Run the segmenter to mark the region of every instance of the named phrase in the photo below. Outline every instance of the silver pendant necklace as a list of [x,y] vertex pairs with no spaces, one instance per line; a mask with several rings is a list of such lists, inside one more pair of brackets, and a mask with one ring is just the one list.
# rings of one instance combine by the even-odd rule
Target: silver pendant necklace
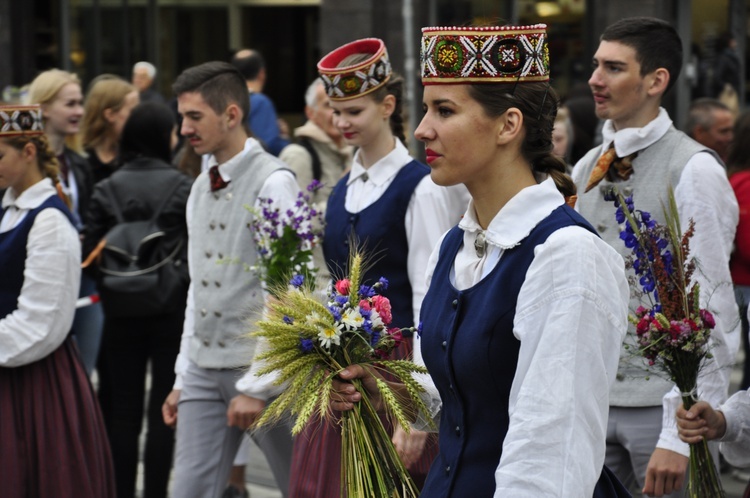
[[484,256],[486,247],[486,239],[484,231],[480,231],[477,235],[474,242],[474,246],[477,257],[481,258]]

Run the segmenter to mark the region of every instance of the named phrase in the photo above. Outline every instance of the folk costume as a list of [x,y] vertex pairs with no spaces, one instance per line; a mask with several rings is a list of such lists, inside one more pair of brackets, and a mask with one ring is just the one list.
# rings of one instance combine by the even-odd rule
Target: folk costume
[[[108,443],[98,404],[74,343],[69,335],[80,281],[80,244],[72,213],[58,196],[50,179],[46,178],[17,195],[11,187],[5,193],[0,211],[0,441],[0,481],[3,495],[10,498],[74,496],[85,498],[106,498],[115,496],[114,479]],[[0,138],[43,134],[39,106],[0,106]]]
[[[462,187],[448,189],[436,186],[429,177],[429,168],[411,158],[405,146],[394,137],[394,150],[368,168],[364,168],[359,151],[355,156],[351,171],[335,185],[328,201],[323,249],[328,269],[333,276],[346,273],[350,244],[357,243],[374,258],[374,266],[364,275],[364,281],[375,282],[382,276],[390,282],[385,293],[393,308],[393,326],[408,327],[415,326],[425,291],[423,275],[427,258],[442,233],[457,222],[465,204]],[[312,422],[295,438],[289,495],[301,498],[328,498],[340,496],[341,482],[341,435],[339,427],[328,423]],[[365,39],[350,43],[330,53],[320,61],[318,68],[329,98],[340,101],[359,98],[383,87],[391,78],[391,69],[385,44],[379,39]],[[422,484],[437,451],[436,437],[429,436],[419,460],[408,469],[418,486]],[[373,54],[367,60],[355,66],[339,68],[338,64],[347,56],[356,53]],[[411,338],[407,338],[397,355],[402,358],[411,356]]]
[[[278,159],[265,152],[257,140],[248,138],[242,151],[221,165],[212,154],[208,159],[208,168],[193,183],[186,209],[189,246],[188,263],[191,278],[180,351],[175,364],[176,379],[174,389],[182,389],[178,406],[173,497],[218,498],[225,489],[231,466],[244,432],[236,427],[227,427],[226,413],[231,399],[242,392],[249,395],[238,382],[243,378],[243,369],[254,353],[255,342],[245,338],[248,314],[262,309],[264,297],[260,282],[255,272],[243,272],[239,266],[229,262],[236,259],[250,266],[255,262],[257,251],[251,232],[247,227],[251,214],[244,206],[255,206],[259,197],[270,198],[282,209],[293,207],[299,191],[293,176]],[[268,460],[280,489],[285,493],[291,453],[291,438],[289,427],[281,425],[265,433],[253,435]]]
[[[421,310],[422,328],[415,361],[426,364],[430,374],[421,377],[427,391],[426,402],[439,428],[440,451],[430,471],[421,496],[428,498],[473,496],[518,497],[599,497],[630,496],[603,465],[609,388],[616,371],[619,346],[626,330],[628,288],[622,258],[598,236],[587,222],[568,207],[551,178],[520,191],[504,205],[484,230],[479,224],[472,201],[459,225],[448,232],[433,253],[428,266],[429,288]],[[508,83],[508,92],[528,81],[548,81],[549,67],[545,25],[495,28],[424,28],[422,42],[423,84]]]
[[[653,219],[664,225],[662,205],[667,205],[668,186],[672,185],[683,231],[691,218],[695,223],[695,232],[690,242],[690,255],[699,261],[700,271],[694,272],[701,289],[701,306],[709,309],[716,319],[716,326],[711,335],[713,362],[701,370],[697,381],[701,399],[717,407],[727,399],[731,369],[739,343],[740,320],[731,284],[729,260],[739,215],[737,203],[723,167],[714,153],[675,129],[666,111],[662,108],[656,118],[642,128],[615,129],[611,121],[604,122],[603,145],[591,150],[575,167],[572,176],[580,191],[576,208],[597,230],[602,237],[624,257],[631,252],[620,239],[614,204],[604,200],[604,194],[614,185],[626,195],[632,195],[638,208],[651,213]],[[642,484],[650,457],[655,446],[689,456],[689,446],[678,438],[675,415],[682,399],[674,384],[650,373],[644,361],[632,353],[636,330],[631,326],[621,350],[621,359],[610,399],[607,464],[619,477],[633,474]],[[636,154],[632,162],[632,173],[625,178],[607,175],[587,193],[583,193],[598,157],[611,147],[619,158]],[[633,311],[642,303],[634,296],[629,307]],[[638,424],[630,425],[637,418]]]

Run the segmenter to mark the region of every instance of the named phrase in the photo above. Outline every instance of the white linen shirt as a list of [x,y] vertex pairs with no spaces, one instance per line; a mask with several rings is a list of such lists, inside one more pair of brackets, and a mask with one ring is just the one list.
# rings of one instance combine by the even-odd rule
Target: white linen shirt
[[[610,386],[616,376],[620,345],[626,332],[629,293],[622,257],[606,243],[584,228],[574,226],[559,229],[535,249],[535,255],[519,293],[514,320],[514,335],[520,342],[518,363],[509,398],[509,425],[503,446],[503,453],[495,474],[496,485],[495,498],[552,496],[589,498],[600,475],[604,460]],[[462,246],[454,261],[450,282],[459,290],[474,286],[496,266],[505,251],[518,245],[534,227],[565,201],[549,178],[542,183],[524,189],[509,201],[490,223],[485,233],[487,246],[483,258],[476,255],[474,241],[481,230],[471,203],[459,226],[464,232]],[[428,405],[436,419],[440,408],[439,394],[428,376],[420,376],[430,397]],[[440,252],[438,245],[430,257],[428,275],[430,281]],[[420,349],[415,345],[415,362],[424,364]]]
[[744,390],[736,393],[725,402],[719,409],[723,412],[726,422],[726,431],[724,436],[722,437],[720,446],[721,452],[726,458],[729,463],[735,466],[744,468],[750,466],[750,391]]
[[[673,187],[683,233],[687,230],[690,218],[695,221],[695,232],[690,242],[691,255],[698,261],[699,269],[693,274],[701,289],[701,307],[708,308],[714,315],[717,324],[711,335],[711,349],[715,362],[702,369],[698,379],[699,398],[717,407],[727,399],[732,365],[739,347],[740,335],[740,322],[728,265],[739,217],[739,208],[724,168],[709,152],[699,152],[691,157],[684,168],[678,185]],[[610,119],[604,123],[602,132],[603,138],[602,151],[607,150],[613,142],[618,156],[624,157],[654,144],[671,128],[672,122],[665,109],[660,108],[658,116],[643,128],[627,128],[616,132]],[[689,446],[679,439],[676,424],[676,412],[681,403],[681,395],[676,387],[664,396],[662,430],[657,446],[689,457]],[[574,169],[572,175],[575,182],[580,185],[580,170]]]
[[[57,209],[43,209],[36,217],[28,235],[23,285],[18,300],[18,307],[10,314],[0,319],[0,367],[16,367],[29,364],[48,356],[60,346],[71,330],[80,283],[81,267],[81,248],[78,233],[64,214]],[[31,210],[37,207],[56,192],[50,180],[46,178],[27,189],[17,197],[11,188],[5,192],[2,202],[5,212],[0,223],[0,233],[8,232],[22,222]]]
[[[464,186],[442,187],[436,185],[428,175],[417,184],[407,208],[404,221],[409,249],[407,260],[407,270],[410,283],[412,287],[414,323],[418,323],[420,306],[427,289],[424,278],[429,256],[438,240],[446,231],[457,223],[469,200],[468,192]],[[395,145],[392,151],[367,169],[362,164],[359,150],[354,157],[345,199],[345,209],[353,214],[359,212],[376,202],[386,191],[400,170],[413,160],[400,140],[394,138]],[[274,386],[275,374],[269,374],[255,379],[247,375],[237,383],[236,387],[246,395],[265,400],[280,393],[284,386]],[[258,341],[257,352],[263,352],[267,345],[264,341]],[[250,370],[251,375],[263,366],[255,361]],[[368,176],[367,182],[360,179],[366,172]]]
[[[283,211],[293,207],[297,199],[299,188],[292,172],[287,170],[278,170],[269,175],[259,192],[258,197],[274,199],[274,203]],[[175,370],[176,376],[174,389],[182,389],[182,375],[186,371],[190,361],[188,350],[191,338],[194,334],[194,311],[195,307],[192,281],[188,290],[184,324],[179,353],[175,363]],[[222,178],[227,182],[231,181],[232,175],[241,164],[244,157],[249,151],[256,147],[261,147],[260,143],[252,138],[248,138],[242,151],[224,163],[217,166]],[[194,202],[192,191],[186,206],[186,215],[189,239],[192,235],[190,231],[192,225],[191,220],[192,206]],[[214,155],[204,156],[205,167],[204,172],[211,167],[218,164]],[[261,207],[256,199],[255,207]]]

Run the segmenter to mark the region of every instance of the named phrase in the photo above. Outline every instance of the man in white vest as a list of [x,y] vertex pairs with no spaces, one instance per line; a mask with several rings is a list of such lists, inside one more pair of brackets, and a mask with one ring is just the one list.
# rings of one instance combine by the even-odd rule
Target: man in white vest
[[[620,239],[614,204],[604,200],[604,195],[614,185],[626,195],[632,195],[637,209],[650,212],[657,221],[664,224],[662,204],[666,205],[668,186],[673,185],[683,231],[691,218],[695,221],[695,234],[691,241],[691,255],[697,258],[700,269],[694,277],[701,284],[701,306],[712,310],[717,321],[712,343],[714,359],[699,375],[698,395],[716,407],[727,398],[731,367],[739,342],[739,317],[733,294],[728,264],[738,218],[738,207],[724,169],[714,153],[675,129],[661,102],[663,96],[674,84],[681,69],[682,45],[676,30],[665,21],[653,18],[627,18],[616,22],[605,29],[593,61],[593,73],[589,81],[594,97],[598,117],[605,120],[602,146],[594,148],[576,164],[573,173],[579,196],[576,209],[585,216],[606,240],[625,257],[631,253]],[[648,370],[645,361],[637,355],[632,325],[623,347],[616,381],[611,391],[606,463],[626,485],[636,486],[649,496],[680,496],[688,463],[689,448],[678,436],[675,418],[681,399],[673,383]],[[591,174],[599,158],[605,154],[614,159],[603,177]],[[637,297],[631,300],[631,312],[641,303]]]
[[[258,197],[271,198],[283,211],[293,206],[299,191],[293,174],[277,159],[264,151],[256,140],[248,137],[243,124],[249,111],[245,80],[232,65],[224,62],[210,62],[185,70],[172,85],[183,120],[181,131],[198,154],[208,155],[208,168],[195,180],[187,203],[190,285],[180,353],[175,368],[178,380],[162,408],[165,422],[177,426],[172,498],[219,498],[225,489],[231,466],[243,434],[264,406],[264,402],[241,393],[235,386],[254,355],[255,343],[246,337],[248,316],[263,309],[264,295],[256,274],[243,271],[242,266],[229,261],[238,261],[253,266],[257,252],[248,224],[252,216],[245,207],[255,205]],[[289,427],[281,426],[254,436],[265,455],[282,493],[286,494],[292,445]]]

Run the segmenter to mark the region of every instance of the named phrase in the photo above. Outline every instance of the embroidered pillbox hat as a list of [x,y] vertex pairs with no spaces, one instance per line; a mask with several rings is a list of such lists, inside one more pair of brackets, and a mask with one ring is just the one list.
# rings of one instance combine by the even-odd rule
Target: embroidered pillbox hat
[[39,135],[43,134],[42,113],[40,106],[37,104],[32,105],[0,105],[0,137],[27,136]]
[[512,83],[549,81],[549,53],[545,23],[527,26],[478,27],[431,27],[423,28],[420,54],[422,81],[424,85],[437,84],[480,83]]
[[[360,97],[376,90],[388,82],[392,73],[392,68],[384,42],[377,38],[366,38],[349,43],[334,50],[320,60],[317,66],[321,78],[324,84],[327,94],[331,100],[343,101]],[[343,67],[337,67],[348,57],[354,54],[371,54],[366,60]]]

